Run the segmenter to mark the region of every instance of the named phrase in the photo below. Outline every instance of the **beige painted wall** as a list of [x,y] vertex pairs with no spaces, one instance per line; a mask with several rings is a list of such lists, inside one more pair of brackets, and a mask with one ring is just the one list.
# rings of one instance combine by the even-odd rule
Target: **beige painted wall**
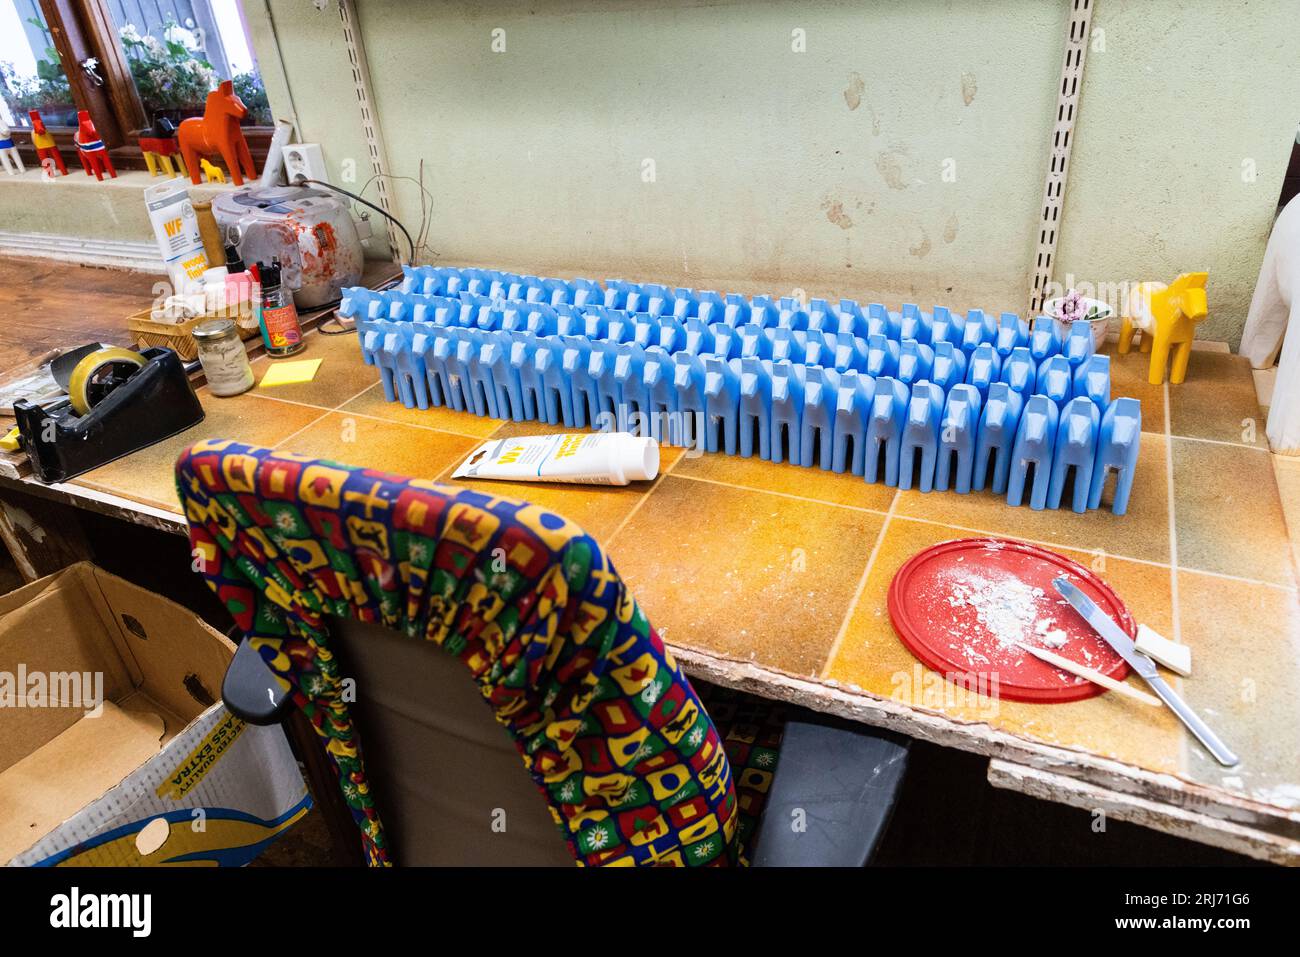
[[[1023,303],[1066,14],[1065,4],[1040,2],[715,3],[569,2],[460,4],[361,0],[359,12],[394,174],[416,177],[422,159],[433,206],[429,243],[440,259],[558,273],[625,276],[754,292],[806,288],[812,293],[1019,308]],[[304,135],[324,142],[331,165],[352,157],[365,167],[341,49],[322,41],[338,31],[336,10],[320,13],[298,0],[272,0],[273,11]],[[396,184],[402,216],[413,230],[419,218],[418,191],[409,183]],[[505,52],[492,52],[493,29],[505,30]],[[805,31],[806,53],[792,52],[794,30]],[[956,182],[941,181],[946,159],[955,162]],[[655,182],[642,181],[647,158],[655,162]]]
[[1056,279],[1064,282],[1067,272],[1090,284],[1170,278],[1183,271],[1208,270],[1210,316],[1198,332],[1204,338],[1239,342],[1300,118],[1300,1],[1254,3],[1247,0],[1188,3],[1171,0],[1098,0],[1093,26],[1104,30],[1104,49],[1089,52],[1058,250]]
[[[616,276],[751,293],[805,288],[810,294],[1023,310],[1069,0],[877,0],[851,3],[666,0],[537,0],[533,3],[357,0],[393,174],[415,178],[422,167],[432,201],[428,258],[566,275]],[[1095,283],[1167,277],[1187,268],[1211,270],[1209,338],[1238,339],[1300,113],[1300,0],[1096,0],[1105,46],[1089,53],[1056,273]],[[321,12],[304,0],[243,0],[271,101],[279,116],[295,111],[304,139],[322,142],[332,178],[355,189],[370,176],[336,3]],[[53,231],[102,228],[117,237],[144,222],[77,193],[0,188],[0,222]],[[414,232],[420,221],[419,191],[404,179],[394,183],[399,213]],[[794,30],[803,30],[807,52],[791,51]],[[504,30],[505,52],[491,49],[495,29]],[[1242,179],[1243,160],[1254,160],[1255,181]],[[642,181],[647,158],[655,161],[655,182]],[[945,160],[955,163],[955,182],[942,178]]]

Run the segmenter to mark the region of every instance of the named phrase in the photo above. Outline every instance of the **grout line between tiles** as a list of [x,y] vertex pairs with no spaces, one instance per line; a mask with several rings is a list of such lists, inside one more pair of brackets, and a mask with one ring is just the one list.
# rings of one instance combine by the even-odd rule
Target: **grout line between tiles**
[[298,407],[314,409],[323,412],[329,412],[334,411],[333,408],[319,405],[313,403],[294,400],[257,391],[250,391],[243,394],[251,397],[280,403],[293,405]]
[[866,586],[869,576],[894,514],[900,492],[896,488],[876,539],[852,598],[848,605],[840,627],[834,640],[828,651],[826,659],[820,674],[821,680],[826,680],[831,667],[847,633],[854,613]]
[[[495,429],[487,436],[407,422],[399,421],[381,416],[349,410],[341,406],[330,411],[344,416],[357,417],[390,425],[404,426],[424,431],[436,432],[459,437],[472,439],[481,444],[493,436],[500,429]],[[351,403],[357,396],[347,401]]]
[[687,456],[684,452],[665,470],[660,473],[647,491],[641,496],[628,513],[605,539],[604,545],[612,548],[614,540],[637,513],[643,505],[660,486],[665,478],[670,475],[679,463]]
[[[313,426],[321,422],[339,408],[337,406],[335,410],[324,410],[318,417],[277,442],[274,447],[281,447]],[[340,406],[349,402],[368,391],[371,386],[367,386],[365,389],[340,404]],[[312,406],[311,408],[321,408]],[[286,400],[276,400],[279,401],[288,401]]]
[[[931,519],[913,515],[896,515],[897,520],[921,523],[987,537],[1014,537],[1033,544],[1054,549],[1081,552],[1098,551],[1085,546],[1037,539]],[[754,492],[807,502],[826,507],[839,508],[881,516],[891,515],[888,511],[796,495],[784,492],[741,485],[685,474],[674,476],[691,481],[717,485],[727,488]],[[1187,571],[1197,574],[1250,585],[1257,585],[1295,593],[1295,586],[1191,567],[1186,567]],[[1169,563],[1117,553],[1106,552],[1108,558],[1161,568],[1170,568]]]
[[[271,447],[276,448],[281,447],[313,426],[321,422],[338,409],[325,410],[318,406],[306,406],[321,411],[319,416],[280,440]],[[368,385],[365,389],[341,403],[340,406],[354,400],[367,391],[372,387]],[[287,402],[291,400],[276,399],[275,401]]]
[[321,411],[327,414],[334,413],[400,426],[408,426],[419,430],[436,432],[466,438],[474,439],[481,443],[485,441],[499,430],[500,426],[487,436],[480,435],[403,421],[347,409],[346,406],[380,384],[372,383],[359,393],[346,399],[338,405],[330,408],[257,392],[247,393],[255,397],[289,405]]
[[1178,559],[1175,508],[1175,486],[1170,407],[1169,384],[1167,380],[1163,385],[1165,410],[1164,417],[1166,445],[1167,501],[1169,542],[1170,552],[1171,609],[1173,632],[1172,640],[1181,644],[1181,622],[1178,583]]
[[268,447],[273,449],[279,449],[311,427],[324,421],[331,413],[325,410],[319,416],[293,432]]
[[840,508],[883,516],[890,512],[877,509],[845,503],[834,502],[791,493],[742,485],[698,476],[684,474],[677,477],[699,482],[716,485],[728,488],[752,491],[819,505]]
[[[1171,564],[1120,554],[1109,554],[1114,559],[1163,568],[1170,568],[1175,612],[1177,607],[1176,545],[1174,539],[1172,438],[1252,449],[1256,446],[1183,436],[1173,436],[1170,426],[1168,383],[1164,384],[1164,427],[1163,434],[1166,442],[1171,546]],[[348,398],[281,441],[287,442],[334,412],[366,419],[467,438],[482,442],[491,438],[510,423],[505,419],[488,437],[389,419],[342,408],[381,384],[372,382],[355,395]],[[757,488],[690,475],[682,474],[674,477],[730,488],[763,493],[824,506],[847,509],[892,518],[899,497],[896,490],[888,511],[830,501],[773,490]],[[1293,586],[1201,569],[1187,568],[1190,572],[1244,584],[1263,586],[1291,592],[1298,590]],[[920,522],[984,536],[1005,537],[1003,533],[913,516],[898,516],[899,520]],[[682,455],[660,477],[605,541],[610,542],[623,528],[666,475],[671,474],[686,456]],[[1087,547],[1021,537],[1025,541],[1051,548],[1088,552]],[[258,397],[319,410],[323,407],[255,393]],[[1182,631],[1175,615],[1175,641]]]
[[1168,407],[1166,406],[1165,414],[1166,430],[1163,434],[1168,438],[1175,438],[1179,440],[1204,443],[1269,453],[1271,451],[1267,445],[1253,445],[1245,443],[1191,436],[1172,433],[1169,427],[1169,418]]

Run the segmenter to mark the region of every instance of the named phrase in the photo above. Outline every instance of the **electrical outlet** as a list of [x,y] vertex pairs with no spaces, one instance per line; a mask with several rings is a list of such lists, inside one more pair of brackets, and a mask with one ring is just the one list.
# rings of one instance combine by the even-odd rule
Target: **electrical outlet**
[[292,185],[301,177],[323,181],[329,181],[320,144],[298,143],[286,145],[283,149],[283,159],[286,181]]

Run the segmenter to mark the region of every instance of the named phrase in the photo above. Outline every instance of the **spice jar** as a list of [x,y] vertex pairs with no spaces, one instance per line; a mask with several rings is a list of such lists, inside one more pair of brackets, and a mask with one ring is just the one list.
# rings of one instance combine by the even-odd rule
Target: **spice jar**
[[259,321],[267,354],[274,358],[295,354],[306,347],[292,292],[282,285],[282,268],[278,259],[273,259],[270,266],[259,264],[258,271],[261,289],[258,310]]
[[244,347],[234,322],[229,319],[215,319],[200,323],[191,333],[197,345],[199,360],[205,374],[209,390],[213,395],[221,397],[243,393],[253,386],[255,378]]

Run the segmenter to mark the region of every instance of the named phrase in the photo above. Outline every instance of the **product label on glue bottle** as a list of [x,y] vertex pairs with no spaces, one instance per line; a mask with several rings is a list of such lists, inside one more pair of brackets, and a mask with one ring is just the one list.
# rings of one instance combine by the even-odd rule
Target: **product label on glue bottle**
[[271,308],[261,307],[259,320],[264,341],[268,349],[281,349],[295,345],[302,340],[302,331],[294,303],[290,302],[285,305]]

